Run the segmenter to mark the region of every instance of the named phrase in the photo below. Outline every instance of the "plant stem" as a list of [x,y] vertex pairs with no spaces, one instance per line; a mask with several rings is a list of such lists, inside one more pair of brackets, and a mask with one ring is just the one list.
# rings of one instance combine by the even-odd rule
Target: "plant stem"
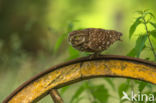
[[156,61],[156,54],[153,47],[152,43],[150,39],[150,35],[149,34],[147,25],[144,17],[143,18],[143,19],[146,31],[148,39],[149,42],[154,56],[155,58]]
[[[131,80],[131,89],[134,93],[134,80]],[[131,103],[134,103],[134,101],[131,101]]]

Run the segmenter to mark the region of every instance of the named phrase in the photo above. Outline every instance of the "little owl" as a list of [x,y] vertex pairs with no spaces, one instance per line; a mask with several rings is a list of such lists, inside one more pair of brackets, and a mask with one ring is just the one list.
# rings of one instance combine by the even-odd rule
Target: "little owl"
[[105,50],[112,44],[116,41],[118,40],[122,40],[120,38],[121,35],[122,37],[122,33],[112,30],[107,30],[96,28],[86,28],[88,29],[81,30],[77,30],[70,33],[69,32],[68,40],[72,46],[80,51],[88,52],[92,52],[96,55],[98,55],[103,51]]

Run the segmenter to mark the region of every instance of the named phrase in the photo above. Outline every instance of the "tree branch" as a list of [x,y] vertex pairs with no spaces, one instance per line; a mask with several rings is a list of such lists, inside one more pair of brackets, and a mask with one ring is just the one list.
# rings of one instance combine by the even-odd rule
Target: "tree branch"
[[56,90],[58,89],[52,89],[50,92],[50,94],[54,102],[55,103],[64,103],[63,100],[60,95],[58,91]]

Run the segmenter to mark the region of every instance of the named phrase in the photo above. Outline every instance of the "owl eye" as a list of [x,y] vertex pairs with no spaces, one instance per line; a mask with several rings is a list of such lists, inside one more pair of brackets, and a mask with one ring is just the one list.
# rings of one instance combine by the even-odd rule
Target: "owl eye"
[[75,36],[75,40],[80,40],[80,37],[78,35],[76,38]]

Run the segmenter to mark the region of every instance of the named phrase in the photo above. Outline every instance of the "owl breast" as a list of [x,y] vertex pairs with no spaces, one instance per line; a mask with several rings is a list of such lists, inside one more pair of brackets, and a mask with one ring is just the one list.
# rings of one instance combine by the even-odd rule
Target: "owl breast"
[[[113,30],[108,30],[93,28],[89,28],[87,29],[76,31],[75,31],[72,33],[70,34],[75,35],[84,34],[85,36],[85,42],[83,42],[83,43],[79,45],[75,45],[72,43],[71,43],[73,47],[81,51],[90,52],[100,52],[106,50],[109,46],[115,42],[115,41],[120,40],[120,36],[122,35],[121,33]],[[70,37],[72,35],[69,35],[69,39]]]

